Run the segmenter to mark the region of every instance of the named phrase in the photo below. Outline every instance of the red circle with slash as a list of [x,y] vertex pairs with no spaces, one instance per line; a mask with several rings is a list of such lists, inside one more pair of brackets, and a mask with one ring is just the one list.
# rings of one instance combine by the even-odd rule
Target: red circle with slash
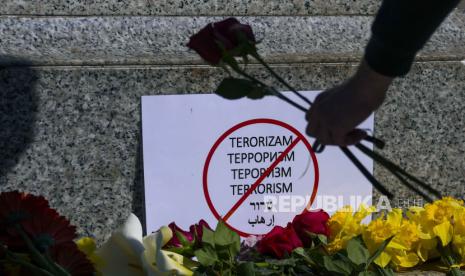
[[[234,126],[221,135],[214,144],[208,154],[204,165],[203,176],[203,187],[205,198],[210,209],[217,220],[222,220],[228,227],[236,232],[243,237],[247,237],[253,235],[258,235],[244,232],[237,229],[230,225],[227,221],[230,217],[237,209],[252,193],[277,164],[278,165],[282,160],[299,142],[303,142],[311,156],[314,169],[314,177],[313,190],[308,205],[304,208],[303,212],[310,208],[315,199],[318,188],[319,176],[318,164],[317,161],[316,156],[310,144],[304,135],[302,134],[296,129],[288,124],[278,120],[265,118],[261,118],[259,119],[254,119],[242,122]],[[298,137],[288,147],[263,174],[234,205],[225,216],[221,216],[213,205],[208,189],[208,172],[211,160],[215,152],[222,142],[230,135],[237,130],[247,126],[253,125],[254,124],[267,124],[276,125],[286,129]]]

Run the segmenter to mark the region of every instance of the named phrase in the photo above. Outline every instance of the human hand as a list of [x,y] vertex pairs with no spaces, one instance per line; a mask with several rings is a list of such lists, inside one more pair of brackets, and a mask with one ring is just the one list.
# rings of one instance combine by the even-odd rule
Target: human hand
[[367,136],[366,132],[360,129],[354,128],[371,115],[383,102],[388,88],[392,81],[392,78],[381,75],[372,70],[365,62],[362,62],[357,72],[354,76],[338,86],[329,89],[319,94],[306,115],[308,123],[306,131],[308,135],[315,137],[319,142],[325,145],[333,145],[346,146],[355,144]]

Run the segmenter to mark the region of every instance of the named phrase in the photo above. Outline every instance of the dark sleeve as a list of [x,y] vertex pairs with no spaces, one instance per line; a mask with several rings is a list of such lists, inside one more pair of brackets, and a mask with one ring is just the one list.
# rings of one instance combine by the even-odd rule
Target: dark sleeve
[[409,70],[417,52],[421,49],[441,23],[454,8],[458,4],[460,0],[384,0],[376,17],[372,27],[372,34],[365,51],[365,60],[371,68],[380,74],[393,77],[400,76],[407,74]]

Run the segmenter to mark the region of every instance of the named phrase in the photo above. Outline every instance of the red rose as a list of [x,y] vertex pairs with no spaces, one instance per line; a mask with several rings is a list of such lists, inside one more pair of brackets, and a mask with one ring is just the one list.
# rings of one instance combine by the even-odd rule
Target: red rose
[[311,238],[308,233],[308,232],[316,234],[322,234],[329,237],[329,229],[327,223],[329,216],[327,213],[322,210],[317,211],[306,211],[301,214],[296,216],[293,220],[292,224],[295,230],[305,246],[311,246]]
[[204,227],[210,230],[212,230],[211,228],[206,221],[202,219],[203,220],[200,220],[198,224],[191,225],[189,229],[192,236],[196,238],[196,243],[199,244],[200,244],[201,241],[203,236],[203,229]]
[[[242,24],[235,18],[229,18],[222,21],[211,23],[206,26],[197,33],[191,36],[187,46],[197,52],[203,59],[214,65],[218,65],[222,57],[222,50],[229,51],[237,48],[241,43],[241,36],[245,38],[250,42],[255,43],[255,37],[251,28],[250,25]],[[234,56],[241,56],[247,53],[235,53],[229,52]]]
[[262,254],[268,254],[278,258],[282,258],[285,253],[290,254],[295,248],[302,247],[302,243],[294,229],[291,223],[290,223],[284,228],[280,226],[276,226],[257,243],[257,250]]

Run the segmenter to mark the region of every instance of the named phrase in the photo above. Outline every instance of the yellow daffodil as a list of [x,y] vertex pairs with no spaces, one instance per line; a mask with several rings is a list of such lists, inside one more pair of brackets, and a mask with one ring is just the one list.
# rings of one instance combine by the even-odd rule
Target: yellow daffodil
[[402,222],[399,230],[392,240],[388,245],[386,250],[392,257],[392,262],[396,268],[406,268],[413,267],[422,261],[416,252],[419,244],[421,234],[420,233],[420,228],[418,224],[412,221],[406,219],[402,219]]
[[328,225],[330,230],[330,234],[329,243],[326,249],[331,253],[336,252],[346,247],[349,240],[361,234],[363,226],[361,224],[362,220],[370,214],[375,211],[375,207],[368,207],[362,204],[359,208],[359,210],[354,214],[351,206],[347,206],[336,212],[328,221]]
[[461,266],[465,266],[465,209],[464,211],[458,212],[455,217],[454,219],[453,234],[452,244],[454,249],[461,257]]
[[[389,238],[398,233],[401,228],[402,222],[402,209],[394,209],[386,215],[388,216],[382,216],[372,221],[363,229],[362,234],[363,239],[369,251],[373,254],[381,245],[385,241]],[[395,254],[390,249],[398,249],[403,250],[407,249],[401,244],[395,243],[389,243],[386,250],[382,252],[382,253],[374,262],[380,266],[384,267],[389,264]]]
[[422,209],[421,207],[411,208],[408,214],[409,218],[419,224],[421,229],[420,237],[420,241],[417,249],[417,253],[424,262],[428,259],[439,255],[436,249],[437,244],[439,239],[442,246],[447,246],[452,240],[461,240],[460,236],[455,234],[455,225],[460,222],[460,217],[465,211],[464,204],[462,200],[455,199],[451,197],[444,197],[443,199],[427,204]]

